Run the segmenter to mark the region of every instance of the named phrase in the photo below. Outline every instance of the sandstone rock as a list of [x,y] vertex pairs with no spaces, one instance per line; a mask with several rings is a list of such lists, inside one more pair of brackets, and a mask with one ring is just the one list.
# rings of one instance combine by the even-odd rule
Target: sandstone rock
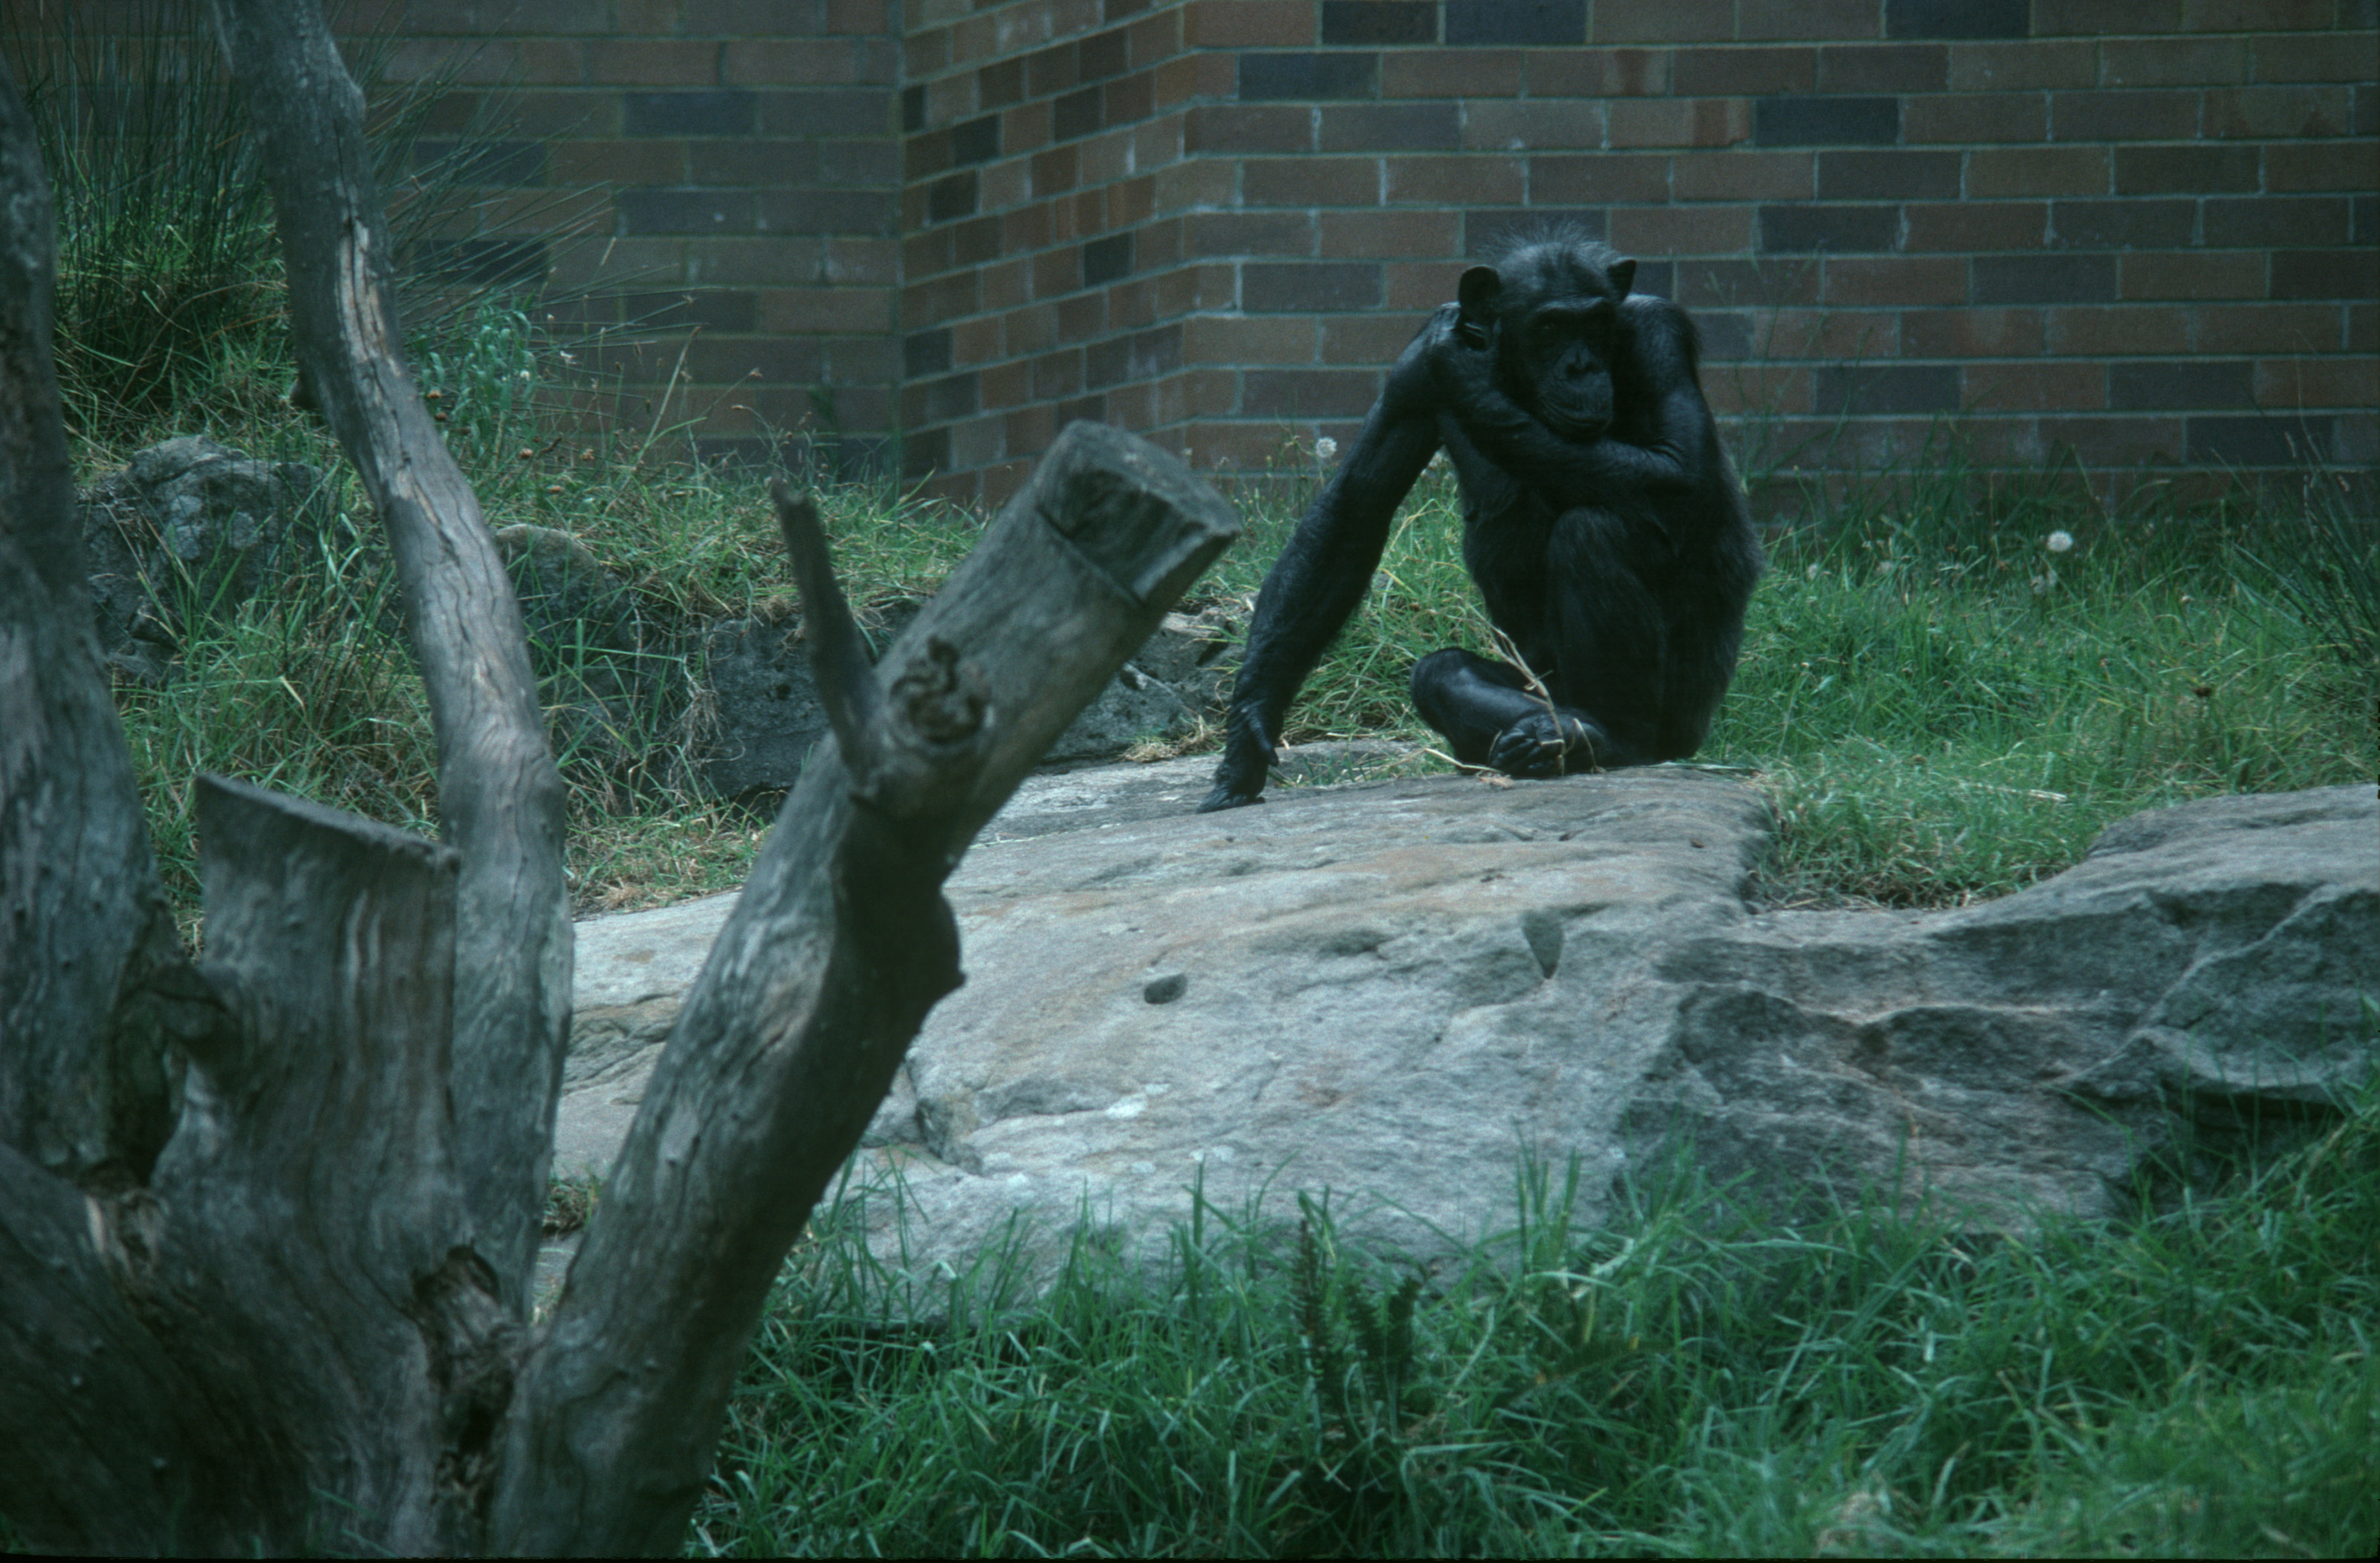
[[[1327,1186],[1360,1228],[1426,1250],[1509,1224],[1518,1153],[1581,1166],[1579,1215],[1598,1216],[1617,1178],[1685,1156],[1765,1197],[1927,1198],[1982,1225],[2020,1224],[2036,1208],[2119,1214],[2144,1171],[2207,1152],[2249,1121],[2315,1114],[2371,1068],[2380,964],[2380,820],[2367,788],[2192,803],[2118,824],[2074,870],[1999,902],[1939,913],[1751,911],[1743,899],[1770,826],[1763,800],[1737,781],[1677,767],[1505,787],[1453,776],[1275,794],[1267,806],[1195,816],[1210,759],[1049,778],[995,823],[951,882],[969,979],[932,1016],[855,1170],[904,1185],[906,1230],[885,1198],[868,1207],[880,1252],[917,1267],[964,1260],[1021,1213],[1052,1234],[1085,1214],[1153,1253],[1196,1179],[1220,1210]],[[561,1169],[600,1166],[627,1122],[642,1074],[732,898],[581,924],[574,1086],[565,1106]]]

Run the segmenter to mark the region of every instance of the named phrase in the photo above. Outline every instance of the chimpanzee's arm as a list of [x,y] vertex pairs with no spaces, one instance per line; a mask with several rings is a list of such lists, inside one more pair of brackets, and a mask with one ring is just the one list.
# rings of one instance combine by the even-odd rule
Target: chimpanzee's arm
[[1584,443],[1563,437],[1512,397],[1497,379],[1493,350],[1467,343],[1451,330],[1431,330],[1427,353],[1442,394],[1466,433],[1499,467],[1561,508],[1585,503],[1613,509],[1682,495],[1715,477],[1714,425],[1697,382],[1693,330],[1688,316],[1666,300],[1639,297],[1627,302],[1610,368],[1621,418],[1606,437]]
[[1440,397],[1423,353],[1431,330],[1427,326],[1392,368],[1381,397],[1370,412],[1349,456],[1317,497],[1268,575],[1259,595],[1230,707],[1224,754],[1201,812],[1259,801],[1284,714],[1301,686],[1361,600],[1378,566],[1396,509],[1439,446],[1437,419]]

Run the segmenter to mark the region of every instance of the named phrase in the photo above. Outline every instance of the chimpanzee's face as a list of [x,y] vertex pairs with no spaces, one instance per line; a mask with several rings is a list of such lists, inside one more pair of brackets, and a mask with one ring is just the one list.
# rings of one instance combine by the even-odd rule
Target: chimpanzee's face
[[1633,280],[1634,263],[1576,244],[1541,244],[1519,250],[1496,268],[1475,267],[1462,278],[1461,303],[1465,320],[1483,324],[1491,318],[1499,374],[1509,394],[1538,415],[1554,433],[1583,443],[1600,438],[1614,419],[1612,359],[1619,307]]

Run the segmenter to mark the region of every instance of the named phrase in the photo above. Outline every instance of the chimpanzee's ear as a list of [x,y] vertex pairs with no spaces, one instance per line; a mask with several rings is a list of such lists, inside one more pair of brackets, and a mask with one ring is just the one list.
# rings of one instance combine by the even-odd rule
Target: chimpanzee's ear
[[1500,290],[1500,278],[1494,267],[1480,265],[1466,269],[1462,275],[1458,286],[1458,299],[1463,318],[1483,322],[1493,317]]
[[1605,272],[1610,287],[1612,299],[1616,302],[1626,298],[1630,293],[1638,264],[1633,258],[1623,258],[1613,261]]

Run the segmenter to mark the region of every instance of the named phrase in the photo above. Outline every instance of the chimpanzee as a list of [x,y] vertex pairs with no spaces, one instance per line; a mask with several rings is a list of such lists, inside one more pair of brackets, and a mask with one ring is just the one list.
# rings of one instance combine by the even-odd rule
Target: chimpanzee
[[1631,288],[1637,263],[1569,230],[1523,239],[1492,266],[1472,266],[1397,361],[1351,453],[1315,501],[1264,582],[1232,701],[1225,751],[1202,812],[1259,801],[1286,707],[1370,584],[1398,505],[1439,448],[1451,453],[1463,499],[1463,557],[1493,621],[1526,667],[1451,648],[1423,656],[1411,674],[1415,704],[1462,762],[1532,778],[1687,757],[1702,743],[1736,665],[1747,600],[1766,561],[1697,379],[1697,333],[1682,308]]

